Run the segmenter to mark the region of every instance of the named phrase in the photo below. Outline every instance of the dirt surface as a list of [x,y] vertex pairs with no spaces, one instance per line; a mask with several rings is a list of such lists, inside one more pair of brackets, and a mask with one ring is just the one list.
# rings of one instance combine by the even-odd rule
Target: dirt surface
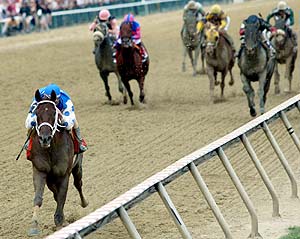
[[[225,94],[226,100],[216,104],[209,104],[209,87],[207,75],[193,77],[190,65],[185,73],[181,73],[182,47],[179,35],[182,22],[182,11],[165,13],[136,18],[141,22],[143,38],[151,56],[150,70],[145,83],[147,104],[133,107],[123,104],[112,106],[107,104],[103,84],[98,75],[92,53],[92,38],[87,25],[55,30],[45,33],[20,36],[0,40],[1,72],[0,70],[1,100],[1,127],[2,139],[0,144],[1,158],[0,203],[0,239],[27,238],[27,232],[32,214],[33,189],[31,163],[25,159],[24,153],[19,161],[14,161],[26,137],[24,123],[30,102],[36,89],[52,82],[57,83],[70,94],[75,104],[76,114],[89,147],[84,160],[84,191],[91,205],[83,210],[79,205],[79,197],[71,181],[65,208],[66,221],[72,222],[90,213],[179,159],[228,133],[251,120],[240,80],[238,66],[234,67],[235,84],[231,88],[226,83]],[[260,235],[267,239],[275,239],[284,234],[287,226],[300,225],[300,199],[291,199],[291,188],[288,177],[262,131],[259,131],[249,137],[279,196],[281,218],[272,218],[272,205],[271,198],[247,153],[239,143],[225,152],[232,163],[255,206],[258,215]],[[223,233],[196,184],[189,173],[165,187],[193,237],[199,239],[211,239],[224,238]],[[245,238],[250,234],[251,226],[250,217],[242,201],[218,158],[216,157],[199,167],[201,173],[229,225],[235,239]],[[180,235],[158,195],[154,194],[128,212],[142,237],[152,239],[178,239]],[[265,17],[278,1],[255,1],[223,7],[231,16],[230,32],[238,47],[239,43],[238,31],[242,19],[251,14],[261,12]],[[300,175],[299,153],[279,119],[270,126],[299,183]],[[41,238],[54,232],[53,216],[55,209],[55,204],[50,191],[46,188],[43,207],[40,214],[42,231]],[[112,239],[129,238],[126,229],[118,219],[88,237]],[[297,64],[293,86],[293,93],[275,96],[273,82],[268,97],[266,109],[270,109],[299,93],[299,60]],[[287,115],[300,136],[299,112],[295,109]],[[294,29],[299,33],[299,17],[300,1],[290,0],[289,4],[295,11],[296,25]],[[117,102],[120,98],[115,77],[111,75],[110,82],[113,97]],[[131,82],[135,100],[139,99],[136,82]],[[287,85],[287,81],[281,80],[282,91]],[[283,66],[280,70],[283,76]]]

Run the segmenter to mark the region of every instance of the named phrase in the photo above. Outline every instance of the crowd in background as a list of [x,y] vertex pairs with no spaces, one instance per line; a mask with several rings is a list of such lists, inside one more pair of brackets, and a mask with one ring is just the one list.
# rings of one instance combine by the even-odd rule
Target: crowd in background
[[102,6],[120,3],[130,2],[134,2],[136,0],[0,0],[0,27],[2,36],[9,36],[14,35],[20,32],[27,33],[33,31],[46,31],[51,28],[52,20],[51,14],[53,11],[57,11],[73,9]]

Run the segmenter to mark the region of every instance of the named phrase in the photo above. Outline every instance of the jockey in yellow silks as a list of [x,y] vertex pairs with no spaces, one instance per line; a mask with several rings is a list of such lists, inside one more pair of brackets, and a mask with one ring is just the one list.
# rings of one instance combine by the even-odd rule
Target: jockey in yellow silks
[[203,18],[198,22],[197,27],[198,32],[202,31],[203,30],[206,23],[208,22],[213,24],[216,25],[219,30],[220,33],[224,36],[227,41],[231,46],[234,53],[236,52],[236,51],[233,40],[229,34],[227,32],[229,27],[230,21],[230,17],[221,9],[220,5],[216,4],[211,7],[211,8],[204,18]]

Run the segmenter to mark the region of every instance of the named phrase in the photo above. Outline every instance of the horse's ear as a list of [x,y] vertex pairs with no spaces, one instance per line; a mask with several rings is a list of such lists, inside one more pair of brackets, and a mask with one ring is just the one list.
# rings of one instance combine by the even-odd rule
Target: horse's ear
[[42,98],[38,89],[37,89],[35,93],[35,100],[38,102],[42,100]]
[[56,101],[57,96],[54,90],[52,90],[51,95],[51,99],[50,100],[54,102]]

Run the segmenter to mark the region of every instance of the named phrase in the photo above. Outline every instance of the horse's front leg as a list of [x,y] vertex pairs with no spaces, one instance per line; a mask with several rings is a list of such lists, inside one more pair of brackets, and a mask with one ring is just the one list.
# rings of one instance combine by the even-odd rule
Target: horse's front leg
[[108,73],[106,72],[101,71],[100,74],[101,77],[104,83],[105,88],[106,92],[106,95],[108,98],[110,104],[112,99],[110,92],[110,88],[108,84]]
[[35,194],[34,199],[34,203],[33,214],[31,222],[31,226],[29,230],[28,235],[31,236],[38,235],[40,232],[39,225],[38,214],[39,210],[42,205],[43,199],[43,195],[46,182],[46,173],[42,172],[39,172],[34,166],[33,168],[33,181]]
[[72,170],[72,174],[74,179],[74,185],[78,191],[80,196],[81,202],[81,206],[84,208],[88,206],[88,202],[85,198],[82,189],[82,163],[83,155],[82,153],[76,155],[75,165]]
[[291,68],[293,68],[292,64],[293,64],[292,62],[293,56],[290,56],[290,58],[289,56],[287,60],[286,58],[285,73],[285,78],[288,82],[288,88],[285,89],[286,94],[287,93],[291,93],[292,89],[292,73],[293,69]]
[[54,221],[56,226],[59,227],[63,225],[64,219],[64,213],[63,211],[66,199],[68,187],[69,179],[69,174],[66,175],[60,178],[56,184],[57,192],[57,202],[56,200],[57,205],[56,210],[54,216]]
[[183,57],[182,68],[182,72],[185,72],[186,70],[186,60],[187,52],[187,48],[184,44],[183,46]]
[[193,67],[193,76],[197,75],[196,74],[195,63],[194,64],[195,61],[193,57],[193,52],[190,47],[188,50],[188,53],[192,67]]
[[264,71],[264,72],[260,74],[259,79],[259,87],[258,92],[260,104],[260,113],[263,114],[265,113],[265,87],[267,83],[266,74],[267,74],[267,70]]
[[141,103],[145,103],[145,98],[144,87],[144,83],[145,77],[143,77],[145,76],[141,77],[139,81],[138,80],[139,84],[140,94],[139,99]]
[[200,71],[200,74],[204,74],[206,73],[205,66],[205,47],[202,47],[202,43],[200,43],[201,53],[201,57],[202,67]]
[[243,84],[243,90],[247,97],[248,105],[248,106],[250,110],[250,114],[253,118],[254,117],[257,115],[255,108],[254,98],[255,94],[250,82],[251,81],[247,79],[245,75],[241,74],[241,80]]
[[209,79],[209,83],[210,97],[210,102],[213,103],[214,101],[214,95],[215,79],[216,81],[215,77],[215,73],[213,67],[209,66],[207,66],[207,74]]
[[198,58],[199,58],[200,50],[200,42],[199,44],[195,50],[195,56],[194,61],[193,68],[194,72],[193,70],[193,76],[196,76],[197,72]]
[[127,104],[127,93],[126,89],[123,84],[121,80],[121,78],[118,72],[116,72],[116,74],[118,81],[118,88],[120,93],[122,93],[123,97],[123,103],[126,104]]
[[221,82],[220,86],[221,90],[221,98],[223,101],[224,97],[224,93],[225,83],[225,79],[228,71],[227,69],[225,70],[221,73]]
[[131,105],[134,105],[133,96],[133,92],[132,94],[131,88],[129,82],[129,80],[125,79],[121,79],[128,93],[131,103]]
[[280,88],[279,84],[280,80],[280,75],[278,69],[278,63],[279,62],[275,61],[274,77],[275,92],[275,96],[276,95],[280,94]]

